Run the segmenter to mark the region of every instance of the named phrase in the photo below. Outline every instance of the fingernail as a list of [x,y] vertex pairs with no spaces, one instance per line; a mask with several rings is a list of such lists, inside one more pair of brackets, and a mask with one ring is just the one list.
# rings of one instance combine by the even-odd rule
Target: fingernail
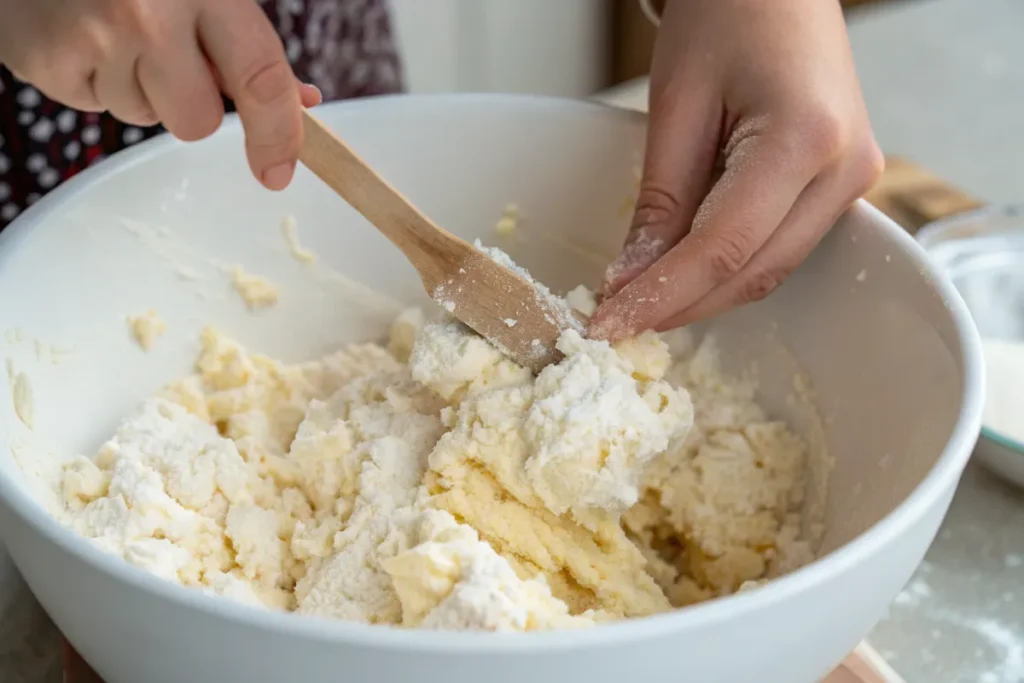
[[283,190],[289,183],[294,173],[296,162],[286,162],[271,167],[263,172],[261,177],[264,185],[271,190]]
[[316,86],[312,84],[308,83],[304,83],[303,87],[307,89],[315,95],[315,101],[313,106],[320,105],[323,101],[323,96],[321,90]]

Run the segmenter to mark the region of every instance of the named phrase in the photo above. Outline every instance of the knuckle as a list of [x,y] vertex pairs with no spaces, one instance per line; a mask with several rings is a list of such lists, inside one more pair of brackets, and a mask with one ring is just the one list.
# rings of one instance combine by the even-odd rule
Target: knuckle
[[89,62],[85,62],[71,49],[59,49],[37,62],[26,72],[27,80],[37,86],[49,96],[65,104],[79,108],[84,108],[97,105],[93,79],[94,75]]
[[749,258],[751,251],[747,246],[747,242],[739,231],[733,231],[719,237],[709,244],[708,257],[708,262],[713,280],[717,284],[721,284],[730,279],[744,266]]
[[849,126],[842,115],[829,106],[817,106],[798,118],[797,125],[793,126],[794,143],[804,154],[817,161],[831,162],[840,158],[848,150],[850,138]]
[[113,28],[109,22],[97,17],[89,17],[80,21],[77,27],[78,33],[78,39],[76,43],[80,58],[89,63],[98,64],[104,64],[114,59],[119,42]]
[[151,107],[143,107],[133,114],[135,120],[131,122],[138,126],[145,127],[153,126],[159,122],[159,117]]
[[760,270],[753,274],[739,291],[739,299],[741,304],[753,303],[764,299],[777,289],[789,274],[781,270]]
[[221,125],[223,118],[223,109],[218,106],[204,106],[201,111],[196,111],[181,124],[175,135],[186,142],[192,142],[204,139],[214,133]]
[[672,192],[653,184],[643,184],[640,189],[634,208],[634,226],[642,226],[669,222],[678,211],[681,203]]
[[858,146],[857,150],[852,156],[848,172],[852,193],[852,198],[856,198],[861,196],[873,187],[883,174],[885,166],[885,161],[883,153],[870,134],[866,142]]
[[148,39],[159,37],[160,31],[159,23],[152,9],[151,3],[135,0],[126,2],[122,1],[114,2],[110,10],[111,15],[118,26],[137,38]]
[[241,90],[242,94],[258,104],[270,104],[289,94],[294,88],[294,80],[291,70],[285,62],[276,58],[271,61],[262,60],[254,63],[248,68],[243,71]]
[[295,126],[287,130],[279,129],[275,130],[273,138],[247,137],[247,145],[250,152],[259,157],[275,160],[282,160],[296,157],[302,141],[302,132],[301,127]]

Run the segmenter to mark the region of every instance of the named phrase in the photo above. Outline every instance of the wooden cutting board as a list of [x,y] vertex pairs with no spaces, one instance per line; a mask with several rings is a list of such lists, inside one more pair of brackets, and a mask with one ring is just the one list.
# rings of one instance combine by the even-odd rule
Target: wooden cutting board
[[899,157],[887,157],[885,173],[881,179],[865,198],[913,234],[922,226],[932,221],[981,207],[983,203],[925,169]]
[[[887,159],[886,171],[877,185],[865,197],[910,232],[914,233],[925,224],[938,219],[980,207],[981,202],[956,188],[928,171],[901,158],[893,157]],[[831,674],[822,683],[904,683],[901,679],[868,644],[863,643]],[[104,683],[65,641],[64,645],[65,683]]]

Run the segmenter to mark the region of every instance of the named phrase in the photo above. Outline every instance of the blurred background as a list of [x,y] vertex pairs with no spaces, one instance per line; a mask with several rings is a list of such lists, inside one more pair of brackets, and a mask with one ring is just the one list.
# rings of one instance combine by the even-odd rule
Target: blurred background
[[[849,0],[842,2],[848,18],[852,42],[876,132],[886,153],[910,157],[944,178],[989,201],[1008,202],[1020,199],[1017,165],[1024,145],[1024,69],[1013,67],[1024,64],[1024,3],[1019,0]],[[638,79],[647,73],[655,31],[632,0],[391,0],[411,92],[482,91],[524,92],[579,97]],[[633,97],[644,84],[633,81]]]

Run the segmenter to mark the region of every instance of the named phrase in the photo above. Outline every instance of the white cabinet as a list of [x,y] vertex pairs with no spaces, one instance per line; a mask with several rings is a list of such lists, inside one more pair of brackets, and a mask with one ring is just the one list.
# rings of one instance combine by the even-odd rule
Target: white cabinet
[[523,92],[577,97],[590,94],[606,85],[610,50],[609,21],[610,3],[606,0],[391,0],[400,47],[402,51],[409,90],[414,92],[477,91]]

